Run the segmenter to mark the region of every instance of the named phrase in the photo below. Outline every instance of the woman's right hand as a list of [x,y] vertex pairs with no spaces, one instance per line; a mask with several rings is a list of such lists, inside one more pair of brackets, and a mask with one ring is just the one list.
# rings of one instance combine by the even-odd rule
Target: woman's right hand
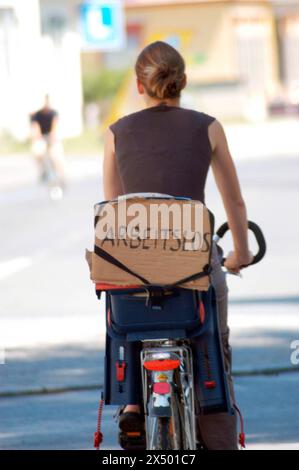
[[248,255],[242,256],[243,257],[238,256],[236,252],[232,251],[228,255],[224,263],[224,265],[227,269],[228,271],[233,273],[238,274],[243,267],[251,263],[253,259],[253,255],[249,250],[247,254]]

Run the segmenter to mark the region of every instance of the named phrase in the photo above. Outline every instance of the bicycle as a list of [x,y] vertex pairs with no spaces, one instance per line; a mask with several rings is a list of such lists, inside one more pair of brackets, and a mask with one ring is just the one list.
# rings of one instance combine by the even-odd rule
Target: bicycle
[[41,180],[47,185],[48,191],[49,196],[52,201],[57,201],[62,199],[64,195],[64,187],[58,174],[55,165],[53,161],[53,157],[51,156],[51,152],[53,152],[53,145],[60,145],[60,143],[52,143],[50,135],[43,135],[42,143],[43,147],[41,166]]
[[[122,437],[127,449],[132,451],[143,449],[146,442],[146,450],[196,450],[204,448],[195,420],[196,414],[222,412],[235,413],[230,400],[219,331],[215,293],[212,286],[207,292],[194,291],[177,287],[168,289],[160,286],[148,286],[136,288],[121,288],[107,292],[106,305],[107,346],[105,372],[110,377],[114,376],[113,364],[116,368],[116,380],[115,385],[126,404],[126,388],[130,379],[137,381],[137,377],[125,377],[126,369],[132,360],[134,348],[139,348],[145,425],[144,432],[129,433]],[[266,243],[262,232],[258,225],[250,221],[247,227],[254,233],[258,246],[258,251],[249,266],[256,264],[264,257],[266,250]],[[218,230],[213,241],[217,244],[229,229],[226,222]],[[108,379],[105,386],[106,399],[111,392]],[[217,245],[218,250],[222,253],[222,266],[225,261],[221,247]],[[98,298],[102,290],[96,287]],[[194,366],[198,370],[194,381]]]

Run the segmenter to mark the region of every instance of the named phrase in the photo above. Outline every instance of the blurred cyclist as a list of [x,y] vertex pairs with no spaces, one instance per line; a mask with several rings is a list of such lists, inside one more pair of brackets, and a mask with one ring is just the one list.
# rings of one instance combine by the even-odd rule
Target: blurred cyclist
[[40,178],[42,181],[46,181],[48,177],[45,161],[46,155],[50,158],[55,172],[61,186],[65,187],[65,170],[63,146],[61,141],[58,136],[57,130],[58,124],[58,115],[57,111],[51,108],[50,103],[49,96],[46,94],[44,104],[42,108],[34,113],[30,116],[31,124],[32,153],[36,160],[39,168]]

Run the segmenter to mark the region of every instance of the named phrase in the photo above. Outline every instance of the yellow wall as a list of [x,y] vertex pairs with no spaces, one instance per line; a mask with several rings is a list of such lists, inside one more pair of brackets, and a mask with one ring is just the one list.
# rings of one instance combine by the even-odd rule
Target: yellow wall
[[[137,23],[142,25],[143,35],[140,49],[150,42],[158,39],[166,40],[168,36],[174,35],[180,37],[180,44],[179,49],[186,61],[186,69],[189,83],[205,84],[237,81],[239,77],[236,52],[235,20],[252,18],[263,22],[268,30],[265,48],[266,52],[263,62],[265,69],[265,92],[258,91],[236,99],[235,108],[240,109],[240,115],[246,114],[239,101],[245,101],[244,107],[251,108],[251,102],[255,103],[256,99],[261,103],[261,107],[265,109],[266,99],[273,94],[278,82],[276,42],[272,6],[267,2],[242,2],[242,6],[235,2],[213,3],[155,5],[143,7],[131,7],[126,9],[127,23]],[[133,67],[127,81],[119,92],[107,122],[117,119],[120,116],[142,108],[144,104],[136,89]],[[207,94],[207,99],[217,101],[217,93],[211,95]],[[230,102],[230,95],[226,97],[226,102]]]
[[[222,4],[195,4],[154,6],[129,8],[126,11],[128,22],[134,21],[142,23],[144,28],[144,42],[147,43],[158,38],[164,39],[167,35],[176,34],[182,37],[183,46],[180,50],[186,59],[187,69],[194,77],[203,82],[236,79],[236,70],[232,18],[237,15],[255,15],[264,16],[270,24],[272,20],[271,6],[263,5],[244,5],[237,7],[232,3],[227,2]],[[202,60],[201,64],[193,63],[197,54],[197,60]],[[269,61],[274,60],[270,56]]]

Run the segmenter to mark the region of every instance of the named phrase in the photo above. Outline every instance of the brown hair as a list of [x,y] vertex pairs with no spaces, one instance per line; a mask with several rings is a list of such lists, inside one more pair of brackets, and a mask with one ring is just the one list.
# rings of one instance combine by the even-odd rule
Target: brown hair
[[144,48],[138,56],[135,66],[135,70],[137,77],[144,87],[149,96],[160,99],[171,98],[179,98],[181,90],[185,87],[185,63],[183,58],[179,52],[170,45],[162,41],[155,41]]

